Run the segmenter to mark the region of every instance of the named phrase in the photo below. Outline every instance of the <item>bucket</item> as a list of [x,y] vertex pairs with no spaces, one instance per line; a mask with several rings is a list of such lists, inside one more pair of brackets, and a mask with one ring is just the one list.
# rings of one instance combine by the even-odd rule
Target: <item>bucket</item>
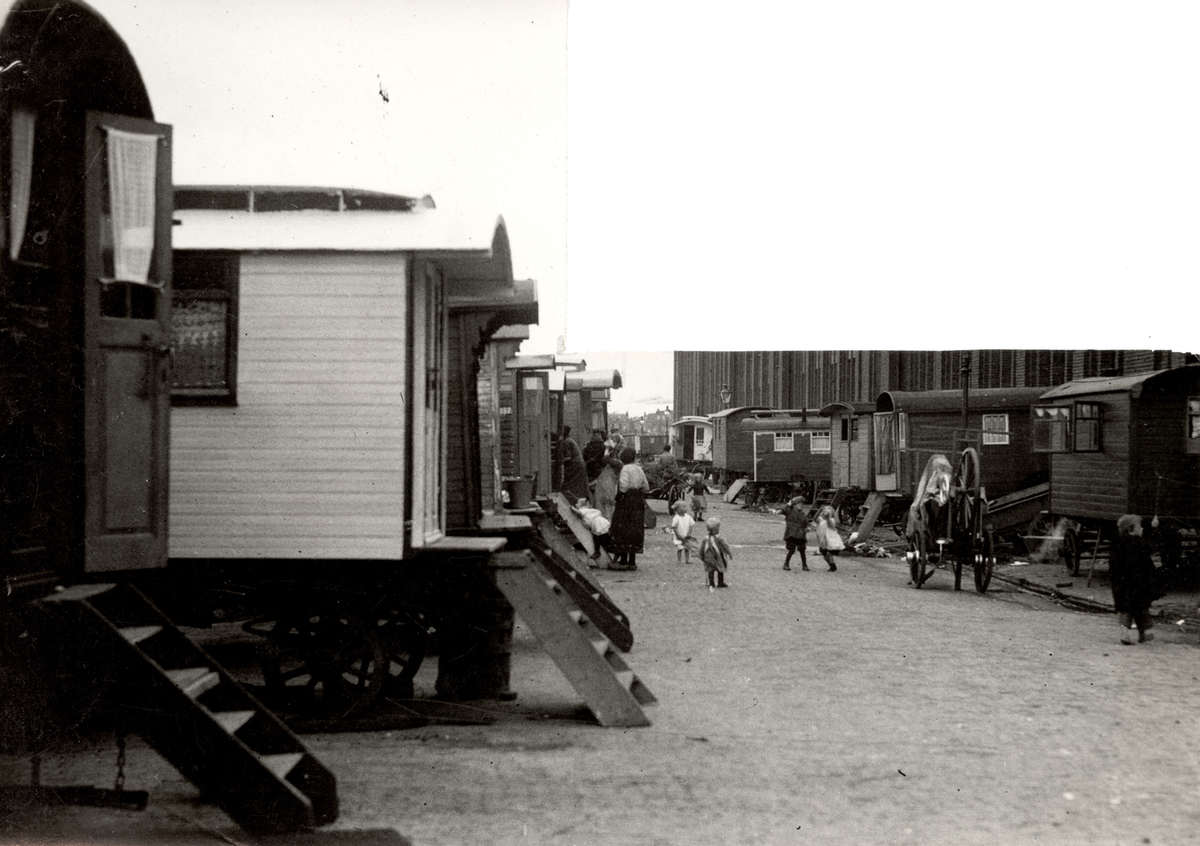
[[503,480],[502,485],[503,489],[507,495],[508,500],[506,508],[512,509],[529,508],[533,491],[533,478],[512,477]]

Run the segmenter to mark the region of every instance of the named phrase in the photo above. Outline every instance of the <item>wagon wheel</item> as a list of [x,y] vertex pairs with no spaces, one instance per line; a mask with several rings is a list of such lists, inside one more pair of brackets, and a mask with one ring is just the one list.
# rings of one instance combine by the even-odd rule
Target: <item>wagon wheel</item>
[[1078,534],[1075,529],[1067,529],[1064,534],[1061,549],[1061,553],[1070,576],[1078,576],[1082,554]]
[[375,631],[382,645],[387,662],[387,676],[384,687],[385,695],[400,699],[412,699],[414,695],[413,681],[427,653],[429,634],[423,615],[402,611],[392,613],[377,615]]
[[369,708],[376,702],[388,679],[388,665],[383,642],[377,632],[346,614],[318,614],[282,618],[256,630],[268,638],[268,643],[261,656],[264,681],[270,697],[297,707],[340,719]]
[[996,558],[994,548],[994,537],[991,531],[985,530],[982,534],[978,546],[975,551],[973,564],[975,585],[978,593],[984,593],[989,585],[996,563]]

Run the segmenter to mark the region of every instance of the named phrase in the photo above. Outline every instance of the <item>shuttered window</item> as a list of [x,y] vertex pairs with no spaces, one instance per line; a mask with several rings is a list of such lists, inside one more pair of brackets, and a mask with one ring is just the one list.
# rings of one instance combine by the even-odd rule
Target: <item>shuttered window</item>
[[1069,452],[1069,428],[1071,412],[1070,407],[1060,406],[1036,406],[1032,408],[1033,422],[1033,451],[1044,453]]

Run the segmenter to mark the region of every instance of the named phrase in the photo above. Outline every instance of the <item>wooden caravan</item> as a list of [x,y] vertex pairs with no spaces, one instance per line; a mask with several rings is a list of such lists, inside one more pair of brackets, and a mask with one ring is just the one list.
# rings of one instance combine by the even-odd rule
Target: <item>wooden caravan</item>
[[561,368],[581,368],[585,365],[581,360],[548,354],[538,355],[514,355],[505,361],[505,389],[501,399],[505,415],[511,418],[509,428],[513,434],[511,457],[502,468],[504,477],[510,482],[523,481],[531,483],[530,495],[543,498],[553,487],[552,473],[554,444],[559,424],[557,392],[551,390],[550,378]]
[[504,367],[505,361],[516,355],[517,349],[531,335],[528,326],[506,325],[495,332],[486,347],[480,363],[478,386],[478,398],[480,421],[480,473],[484,512],[503,507],[503,477],[515,474],[517,461],[515,419],[513,404],[514,373]]
[[820,408],[819,414],[829,419],[831,430],[831,482],[834,488],[857,487],[867,491],[873,489],[873,434],[872,417],[875,407],[874,403],[835,402]]
[[910,496],[928,459],[931,454],[957,455],[964,446],[975,446],[979,452],[987,495],[994,498],[1046,481],[1047,463],[1045,456],[1032,453],[1030,408],[1042,392],[1041,388],[994,388],[973,390],[968,394],[967,427],[962,427],[962,392],[953,390],[917,392],[887,391],[878,396],[873,417],[874,490],[882,493],[895,492]]
[[165,566],[167,536],[168,350],[171,298],[171,127],[154,122],[150,102],[136,64],[122,40],[103,19],[82,3],[29,2],[0,5],[7,14],[0,37],[3,75],[0,79],[0,161],[3,167],[0,238],[0,500],[0,563],[9,590],[39,592],[59,578],[74,579],[88,573],[138,570]]
[[713,429],[712,440],[712,452],[713,470],[720,474],[723,482],[752,475],[754,468],[753,444],[749,434],[740,428],[741,421],[751,416],[754,412],[768,410],[761,407],[747,407],[727,408],[710,415]]
[[686,461],[700,462],[712,460],[713,424],[710,418],[701,416],[684,416],[670,424],[673,453],[679,458]]
[[1111,522],[1127,512],[1195,526],[1200,522],[1200,364],[1184,367],[1129,376],[1092,378],[1072,381],[1042,393],[1032,408],[1032,449],[1036,455],[1049,459],[1051,513],[1089,521]]
[[[168,454],[173,324],[171,127],[156,123],[136,64],[119,36],[85,3],[27,0],[6,6],[0,38],[0,161],[6,169],[0,201],[0,472],[0,571],[8,591],[0,623],[0,746],[17,751],[46,748],[62,720],[73,729],[97,706],[120,714],[116,722],[142,738],[238,822],[255,831],[288,831],[331,822],[338,814],[336,780],[277,718],[245,693],[218,664],[187,639],[138,589],[168,578]],[[121,805],[130,799],[119,789],[66,788],[63,793]]]
[[816,491],[829,485],[831,466],[831,436],[829,419],[815,414],[801,415],[793,411],[756,412],[740,421],[740,428],[750,444],[752,468],[750,479],[760,485],[769,484],[775,486],[775,499],[784,499],[791,489],[801,489],[811,502]]
[[563,380],[561,425],[570,425],[574,439],[583,444],[593,429],[608,431],[608,404],[611,398],[611,391],[622,387],[621,373],[616,370],[584,370],[576,372],[565,372]]
[[[457,380],[449,378],[451,314],[456,310],[460,327],[476,319],[474,296],[488,314],[488,297],[513,284],[504,223],[482,220],[465,234],[427,199],[345,189],[256,186],[193,186],[177,189],[175,229],[178,315],[174,339],[177,369],[172,451],[172,559],[397,560],[443,542],[449,527],[450,391],[460,392],[455,424],[459,438],[466,409]],[[454,491],[461,522],[464,490]]]

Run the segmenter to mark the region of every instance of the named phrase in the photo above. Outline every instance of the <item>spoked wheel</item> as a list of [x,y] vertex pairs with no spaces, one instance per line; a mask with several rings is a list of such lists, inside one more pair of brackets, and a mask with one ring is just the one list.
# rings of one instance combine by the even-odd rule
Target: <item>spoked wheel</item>
[[994,571],[996,560],[993,535],[991,531],[984,531],[979,544],[975,552],[973,566],[976,589],[980,593],[984,593],[987,589]]
[[375,631],[383,647],[387,665],[387,676],[384,689],[385,695],[399,699],[412,699],[414,695],[413,681],[426,655],[429,637],[426,623],[420,615],[403,612],[394,612],[389,614],[377,615]]
[[264,681],[269,695],[289,707],[329,717],[341,718],[369,709],[379,698],[389,677],[389,662],[381,635],[358,619],[339,614],[313,614],[263,622],[251,629],[269,639],[261,659]]
[[1068,571],[1071,576],[1078,576],[1082,553],[1078,533],[1073,529],[1067,529],[1063,536],[1061,551]]

